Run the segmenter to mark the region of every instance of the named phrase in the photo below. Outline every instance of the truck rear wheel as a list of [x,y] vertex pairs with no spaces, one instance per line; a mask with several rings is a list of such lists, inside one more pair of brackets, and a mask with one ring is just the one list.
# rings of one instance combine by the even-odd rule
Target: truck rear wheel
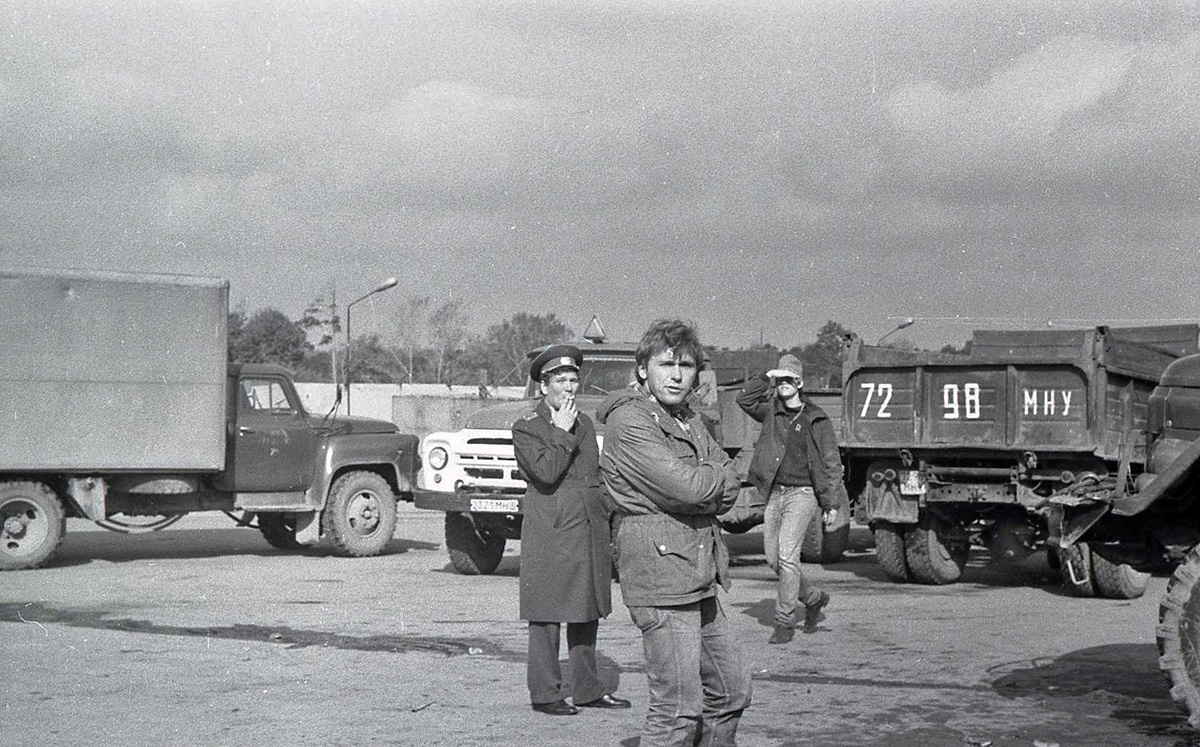
[[61,502],[51,489],[43,483],[30,481],[0,482],[0,570],[12,570],[36,568],[49,560],[58,549],[66,533],[65,514]]
[[357,471],[344,474],[335,481],[321,519],[323,532],[330,540],[337,554],[359,557],[372,556],[380,553],[393,536],[397,520],[397,507],[396,498],[388,483],[376,473],[365,471]]
[[877,558],[879,564],[887,576],[898,581],[911,581],[912,577],[907,564],[905,548],[904,526],[881,521],[875,524],[874,530]]
[[301,548],[301,544],[296,540],[296,515],[291,513],[271,512],[257,514],[257,523],[260,533],[271,546],[281,550],[297,550]]
[[1132,599],[1141,597],[1147,588],[1150,577],[1149,573],[1138,571],[1128,565],[1114,563],[1093,552],[1091,557],[1092,571],[1095,585],[1101,597],[1112,599]]
[[905,536],[905,553],[907,563],[912,579],[920,583],[934,585],[942,585],[954,582],[960,578],[967,559],[970,546],[960,543],[951,543],[946,540],[945,523],[932,516],[923,516],[917,525],[909,527]]
[[447,512],[445,519],[445,538],[451,562],[456,571],[464,575],[485,575],[493,573],[498,566],[502,557],[505,545],[505,538],[487,533],[480,533],[471,517],[462,513]]
[[849,522],[831,531],[826,532],[821,517],[817,516],[810,523],[807,529],[801,552],[802,560],[809,563],[833,563],[839,561],[849,542]]
[[1160,604],[1158,625],[1156,631],[1160,665],[1171,684],[1170,697],[1188,713],[1189,723],[1195,728],[1200,728],[1200,553],[1193,547],[1183,563],[1177,567],[1168,584],[1167,590]]

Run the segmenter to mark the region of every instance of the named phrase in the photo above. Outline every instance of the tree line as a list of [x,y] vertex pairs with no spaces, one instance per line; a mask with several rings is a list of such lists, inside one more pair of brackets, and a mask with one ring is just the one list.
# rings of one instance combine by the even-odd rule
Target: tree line
[[[577,339],[576,332],[554,314],[519,313],[487,327],[481,335],[470,332],[465,306],[459,301],[439,302],[427,296],[409,298],[389,321],[390,329],[357,334],[347,345],[341,311],[332,298],[317,297],[306,309],[300,319],[291,319],[274,308],[262,308],[249,315],[241,304],[228,315],[229,359],[234,362],[279,364],[293,370],[298,381],[317,382],[346,381],[347,370],[351,381],[363,383],[432,383],[495,386],[524,384],[528,368],[527,352],[541,345]],[[808,387],[841,387],[841,343],[852,331],[830,319],[817,330],[815,341],[786,348],[764,345],[735,349],[709,348],[709,357],[717,369],[754,371],[772,367],[783,353],[795,354],[803,362]],[[912,344],[901,338],[892,345],[911,348]]]

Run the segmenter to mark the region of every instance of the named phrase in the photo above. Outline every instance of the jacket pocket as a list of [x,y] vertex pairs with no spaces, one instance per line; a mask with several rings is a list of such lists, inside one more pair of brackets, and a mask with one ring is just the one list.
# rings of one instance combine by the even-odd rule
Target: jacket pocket
[[710,571],[710,565],[702,555],[702,549],[708,549],[711,553],[711,548],[702,548],[701,535],[689,526],[669,526],[656,533],[654,549],[659,559],[656,577],[656,589],[664,599],[672,599],[691,594],[706,587],[710,580],[704,576]]

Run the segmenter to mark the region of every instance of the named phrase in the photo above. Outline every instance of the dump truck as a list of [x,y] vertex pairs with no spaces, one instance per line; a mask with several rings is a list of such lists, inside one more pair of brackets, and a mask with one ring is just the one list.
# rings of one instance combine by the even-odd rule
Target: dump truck
[[287,370],[276,366],[227,363],[228,280],[194,276],[25,268],[0,270],[0,403],[0,570],[29,569],[48,563],[65,538],[67,517],[85,518],[119,531],[160,528],[186,512],[224,511],[244,526],[256,525],[271,546],[292,549],[326,539],[339,554],[361,556],[379,554],[395,529],[398,497],[411,499],[418,441],[389,422],[306,413]]
[[1200,503],[1200,362],[1200,355],[1189,355],[1170,363],[1148,399],[1146,423],[1131,422],[1127,440],[1141,440],[1146,452],[1143,470],[1135,460],[1120,459],[1115,480],[1093,491],[1055,495],[1051,502],[1050,543],[1059,548],[1091,560],[1094,569],[1098,558],[1106,564],[1126,564],[1144,572],[1174,569],[1160,604],[1156,630],[1160,666],[1171,684],[1170,695],[1188,714],[1190,725],[1200,729]]
[[[518,468],[512,444],[511,425],[532,412],[540,396],[536,383],[529,381],[525,399],[493,405],[471,414],[461,430],[429,433],[421,442],[421,469],[414,497],[415,507],[445,512],[445,539],[452,566],[461,574],[491,574],[500,563],[507,541],[520,539],[521,503],[526,484]],[[710,359],[699,373],[697,389],[690,401],[719,443],[737,464],[744,483],[736,505],[720,521],[731,532],[743,532],[762,522],[763,502],[746,477],[759,426],[736,406],[735,397],[746,374],[745,367],[723,357],[715,367]],[[583,357],[576,406],[594,420],[601,446],[604,428],[595,415],[605,397],[635,381],[636,342],[609,341],[598,319],[593,318],[582,338],[571,343],[580,349]],[[849,525],[827,532],[816,522],[805,546],[805,560],[829,562],[839,559],[848,542]],[[840,413],[840,391],[821,391],[821,405]],[[544,348],[536,348],[527,355],[532,358]]]
[[[1154,327],[974,332],[969,355],[901,351],[864,345],[858,338],[847,342],[843,363],[844,391],[842,446],[848,485],[857,510],[874,531],[879,564],[892,579],[944,585],[959,579],[972,546],[986,547],[993,559],[1015,561],[1047,546],[1054,497],[1102,494],[1117,482],[1144,472],[1146,461],[1145,430],[1149,416],[1151,395],[1170,364],[1197,350],[1197,324]],[[1142,594],[1149,576],[1112,553],[1083,553],[1064,544],[1048,556],[1060,568],[1066,587],[1075,594],[1130,598]]]

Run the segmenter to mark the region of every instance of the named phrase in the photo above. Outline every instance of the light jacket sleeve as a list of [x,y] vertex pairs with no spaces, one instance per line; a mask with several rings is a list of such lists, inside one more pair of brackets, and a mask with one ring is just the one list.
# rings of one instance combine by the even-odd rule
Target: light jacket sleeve
[[646,497],[667,513],[714,514],[721,510],[725,497],[729,472],[722,463],[703,461],[693,466],[682,459],[669,448],[662,427],[651,417],[639,414],[623,419],[616,430],[618,454],[614,461],[622,479],[633,489]]
[[756,421],[761,422],[770,414],[770,398],[773,393],[769,380],[763,372],[748,378],[737,396],[736,401],[740,408]]
[[565,476],[571,463],[572,457],[579,444],[583,428],[578,426],[574,434],[552,426],[548,432],[526,420],[518,420],[513,426],[512,433],[515,456],[522,473],[540,486],[553,486]]

